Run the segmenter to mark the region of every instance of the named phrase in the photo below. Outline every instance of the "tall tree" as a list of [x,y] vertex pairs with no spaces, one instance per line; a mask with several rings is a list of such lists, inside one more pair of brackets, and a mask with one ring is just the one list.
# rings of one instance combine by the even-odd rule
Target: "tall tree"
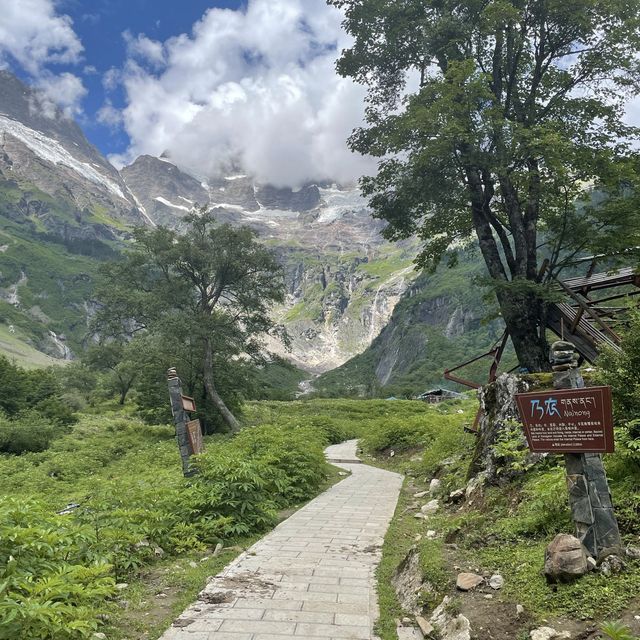
[[[376,215],[389,223],[386,232],[391,240],[418,234],[424,243],[418,264],[431,268],[457,243],[475,235],[521,365],[536,371],[548,367],[544,316],[549,284],[579,251],[612,250],[640,244],[636,210],[628,196],[637,185],[637,163],[632,150],[639,131],[623,123],[624,100],[640,91],[640,2],[629,0],[328,0],[345,11],[344,27],[355,39],[338,61],[338,71],[367,86],[367,125],[355,131],[349,142],[355,151],[379,157],[378,174],[361,182]],[[597,203],[592,193],[602,194]]]
[[96,320],[96,329],[104,336],[133,336],[145,331],[168,340],[186,340],[196,345],[200,355],[203,380],[207,395],[230,429],[234,431],[240,427],[238,421],[219,393],[217,379],[236,358],[257,356],[262,348],[261,337],[266,333],[282,333],[269,316],[270,304],[283,301],[284,283],[282,270],[271,251],[256,241],[254,232],[249,228],[216,223],[211,213],[204,210],[184,218],[187,229],[181,234],[163,227],[135,230],[135,246],[122,261],[108,265],[104,270],[104,277],[97,293],[102,306]]

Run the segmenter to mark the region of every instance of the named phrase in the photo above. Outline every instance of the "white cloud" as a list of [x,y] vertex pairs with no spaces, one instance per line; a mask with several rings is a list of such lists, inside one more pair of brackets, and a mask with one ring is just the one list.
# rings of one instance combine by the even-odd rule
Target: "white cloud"
[[32,77],[49,98],[58,104],[68,113],[78,113],[80,100],[86,93],[80,78],[68,72],[55,75],[47,66],[58,64],[76,64],[81,62],[83,49],[81,42],[73,29],[71,17],[57,14],[53,0],[0,0],[0,66],[6,67],[13,63],[17,64]]
[[79,105],[81,100],[88,93],[80,78],[70,73],[66,72],[58,75],[48,74],[41,76],[36,85],[43,91],[46,96],[63,110],[67,116],[71,117],[78,114],[81,110]]
[[210,9],[194,26],[191,35],[182,34],[159,44],[143,36],[127,36],[129,58],[121,79],[127,95],[127,105],[123,112],[123,124],[132,141],[129,150],[114,161],[127,162],[143,152],[158,155],[165,151],[179,164],[208,175],[216,174],[223,167],[235,162],[261,180],[275,184],[295,186],[309,180],[335,179],[346,182],[372,170],[371,162],[349,152],[345,141],[352,129],[363,120],[364,89],[336,75],[335,60],[339,51],[349,44],[340,26],[342,17],[339,11],[326,5],[325,0],[250,0],[245,10]]
[[97,121],[114,129],[122,125],[122,115],[121,111],[115,108],[109,100],[107,100],[97,113]]

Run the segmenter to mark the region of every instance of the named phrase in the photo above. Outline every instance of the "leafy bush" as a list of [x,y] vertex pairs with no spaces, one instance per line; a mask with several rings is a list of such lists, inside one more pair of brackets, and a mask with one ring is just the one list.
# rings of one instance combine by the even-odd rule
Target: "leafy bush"
[[28,452],[40,452],[48,448],[51,442],[60,433],[60,428],[46,420],[43,416],[35,412],[27,412],[16,419],[11,420],[4,416],[0,416],[0,452],[18,455]]
[[361,440],[361,444],[366,451],[373,453],[392,449],[397,452],[406,451],[414,448],[426,446],[428,441],[428,428],[424,421],[416,421],[409,423],[404,419],[390,418],[381,423],[376,423],[374,428],[368,430]]
[[52,515],[35,502],[6,498],[0,500],[0,640],[24,638],[31,640],[79,640],[91,637],[98,627],[97,614],[104,611],[104,601],[115,592],[113,579],[109,577],[110,565],[93,557],[90,549],[92,534],[90,529],[61,517]]
[[242,456],[248,456],[258,461],[265,467],[267,488],[279,506],[288,506],[310,498],[316,494],[326,476],[327,465],[323,451],[325,440],[324,431],[320,434],[315,427],[281,427],[273,425],[265,425],[242,431],[233,441],[233,446],[238,449]]

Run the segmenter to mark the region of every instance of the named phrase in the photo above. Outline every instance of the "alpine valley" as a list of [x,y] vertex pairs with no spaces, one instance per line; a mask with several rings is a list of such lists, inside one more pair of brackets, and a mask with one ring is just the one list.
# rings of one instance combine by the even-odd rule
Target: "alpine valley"
[[[414,242],[390,244],[381,237],[382,223],[372,218],[357,188],[351,185],[307,184],[297,190],[256,183],[249,175],[201,176],[173,164],[168,157],[141,156],[119,172],[86,139],[79,126],[39,94],[6,71],[0,71],[0,350],[27,366],[40,366],[74,358],[86,344],[88,323],[96,307],[91,297],[92,283],[102,262],[115,259],[130,239],[135,225],[162,225],[179,228],[185,215],[199,206],[212,207],[220,221],[250,225],[277,254],[286,272],[287,293],[285,304],[275,310],[277,320],[286,326],[291,342],[290,350],[274,340],[267,347],[312,376],[335,369],[366,350],[385,328],[385,333],[366,357],[367,382],[383,386],[393,378],[395,366],[407,368],[393,354],[395,347],[389,336],[400,330],[387,326],[400,299],[415,297]],[[479,329],[480,314],[470,309],[479,305],[475,296],[449,295],[441,283],[431,314],[426,305],[414,320],[427,323],[438,337],[424,335],[413,346],[413,359],[424,351],[428,342],[448,341],[468,331],[482,334],[484,344],[487,332]],[[428,289],[429,276],[424,276],[415,286]],[[462,271],[462,289],[469,286]]]

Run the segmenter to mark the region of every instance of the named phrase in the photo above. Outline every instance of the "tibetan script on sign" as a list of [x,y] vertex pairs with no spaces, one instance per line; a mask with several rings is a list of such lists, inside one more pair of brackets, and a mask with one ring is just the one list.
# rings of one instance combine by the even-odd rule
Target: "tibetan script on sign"
[[192,455],[196,455],[201,454],[204,450],[202,431],[200,422],[198,419],[187,422],[187,432]]
[[607,386],[516,394],[516,398],[529,447],[532,452],[576,453],[601,453],[614,451],[611,389]]

